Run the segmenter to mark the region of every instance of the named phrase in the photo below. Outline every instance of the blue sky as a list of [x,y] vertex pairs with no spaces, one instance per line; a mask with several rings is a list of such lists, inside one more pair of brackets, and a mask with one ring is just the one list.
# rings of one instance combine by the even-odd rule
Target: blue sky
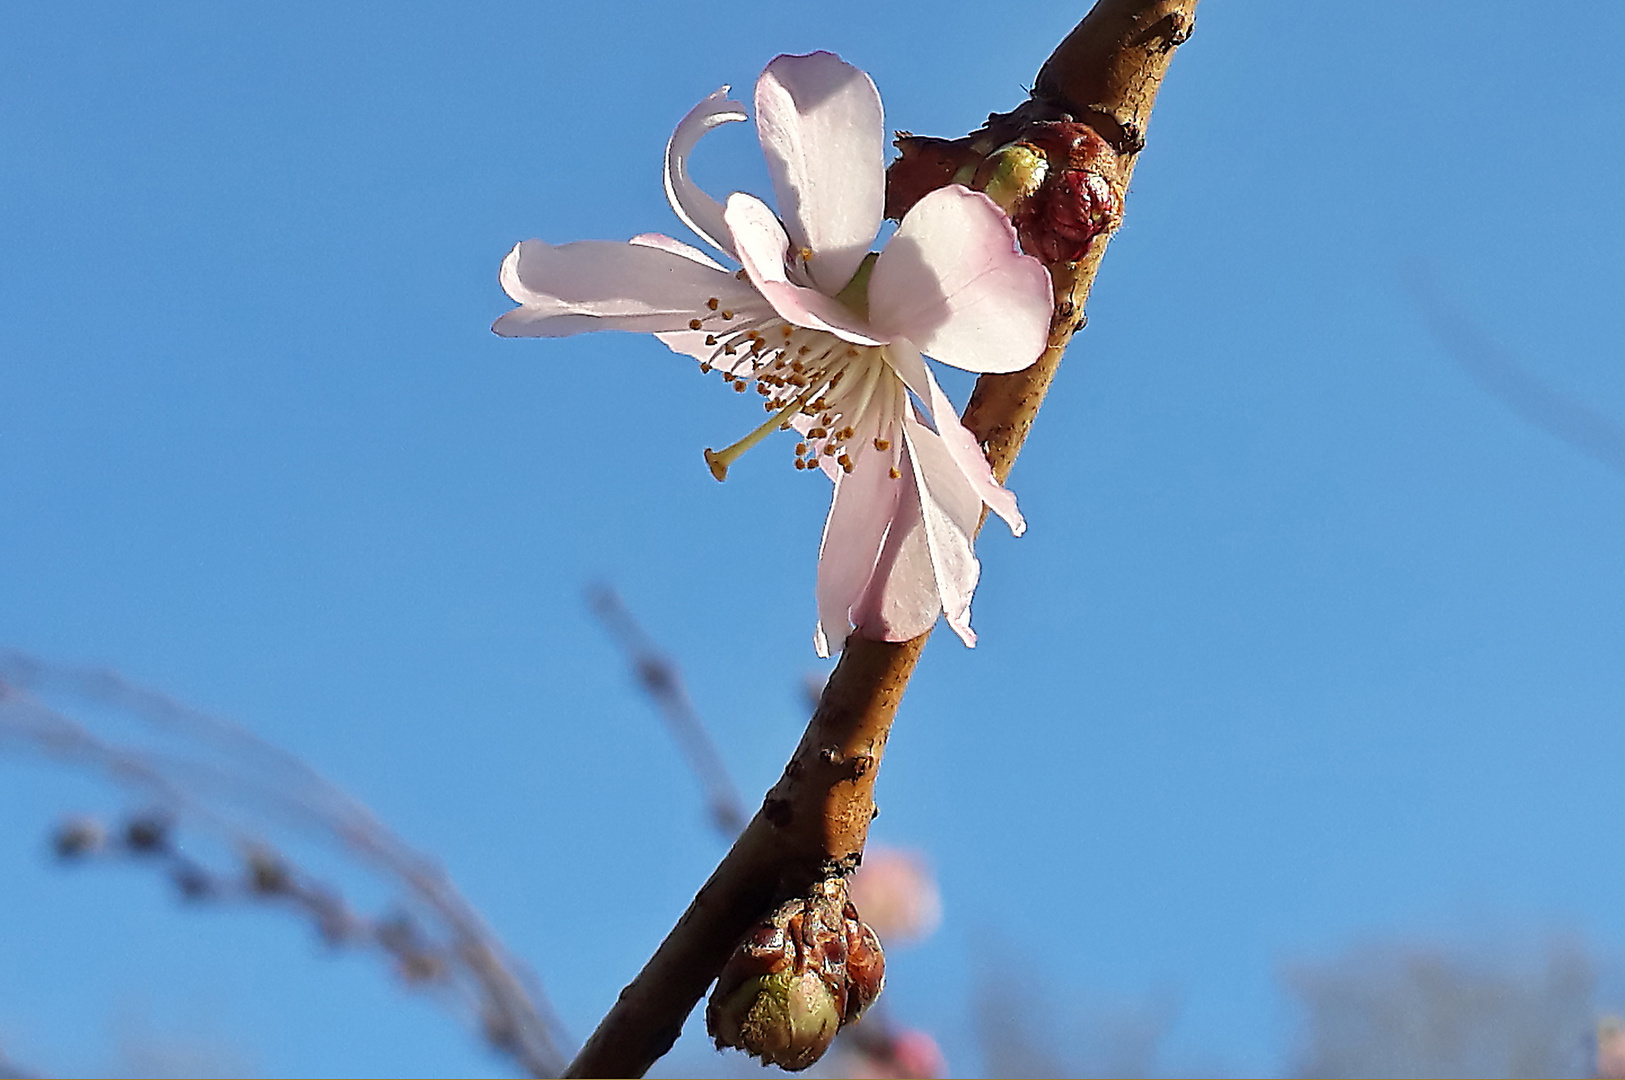
[[[590,581],[611,581],[676,660],[751,800],[772,783],[804,723],[800,681],[814,671],[812,582],[827,485],[792,472],[786,445],[755,450],[719,486],[700,459],[758,418],[650,339],[605,335],[554,342],[496,340],[497,262],[514,242],[681,232],[660,191],[659,155],[675,120],[721,82],[746,88],[773,54],[831,48],[873,74],[893,128],[953,136],[1014,103],[1081,10],[1018,0],[1000,5],[526,4],[473,1],[454,5],[15,3],[0,11],[0,641],[62,661],[101,664],[243,722],[316,765],[445,864],[584,1037],[721,856],[692,781],[581,598]],[[1625,952],[1625,863],[1614,856],[1625,799],[1625,477],[1501,401],[1439,345],[1410,283],[1418,266],[1460,315],[1550,391],[1625,424],[1617,313],[1624,280],[1625,87],[1615,55],[1625,11],[1607,4],[1559,21],[1533,3],[1206,3],[1168,81],[1089,315],[1011,481],[1031,527],[1023,539],[987,531],[973,652],[939,633],[906,700],[882,775],[876,839],[928,851],[941,876],[947,920],[935,939],[893,956],[889,996],[900,1016],[939,1035],[959,1075],[980,1068],[968,1018],[976,974],[1008,949],[1067,997],[1175,1001],[1167,1067],[1262,1072],[1282,1067],[1291,1019],[1275,979],[1281,963],[1391,933],[1478,939],[1577,932],[1608,956]],[[198,1044],[263,1075],[500,1073],[501,1065],[427,1001],[405,997],[366,960],[325,958],[302,927],[272,914],[180,912],[156,880],[133,870],[59,871],[41,853],[58,814],[121,804],[64,770],[0,760],[0,1048],[51,1074],[108,1070],[131,1037]],[[751,131],[739,125],[708,140],[696,173],[710,190],[767,190]]]

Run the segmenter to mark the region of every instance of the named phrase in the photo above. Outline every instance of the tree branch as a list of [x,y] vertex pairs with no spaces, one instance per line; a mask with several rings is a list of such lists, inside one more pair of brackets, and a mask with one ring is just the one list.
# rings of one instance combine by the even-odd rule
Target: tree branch
[[[622,993],[565,1074],[576,1077],[640,1076],[675,1043],[685,1019],[748,929],[782,897],[800,892],[831,873],[848,873],[860,862],[869,823],[875,815],[873,788],[894,714],[929,634],[898,644],[850,637],[795,754],[753,819],[643,970]],[[1074,118],[1090,124],[1113,147],[1123,188],[1142,146],[1146,122],[1172,52],[1188,36],[1196,0],[1100,0],[1042,67],[1031,99],[1012,113],[990,117],[988,126],[964,140],[969,153],[985,155],[1003,143],[1003,136],[1036,121]],[[1037,363],[1019,373],[981,376],[965,414],[965,424],[982,441],[999,480],[1007,478],[1073,333],[1082,325],[1082,311],[1106,244],[1102,236],[1081,262],[1051,265],[1057,302],[1049,346]]]

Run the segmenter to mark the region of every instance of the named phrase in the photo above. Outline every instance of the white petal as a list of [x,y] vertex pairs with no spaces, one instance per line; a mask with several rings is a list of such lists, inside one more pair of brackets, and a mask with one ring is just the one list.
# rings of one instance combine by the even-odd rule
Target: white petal
[[732,255],[726,230],[723,225],[721,204],[701,189],[690,179],[687,168],[687,158],[701,137],[714,128],[726,123],[743,121],[748,118],[743,105],[727,98],[729,87],[724,85],[693,108],[679,123],[667,145],[664,164],[664,181],[668,200],[677,216],[700,237],[719,250]]
[[582,241],[556,246],[532,239],[516,246],[503,261],[500,282],[509,296],[523,306],[500,317],[492,329],[503,336],[556,337],[597,330],[615,329],[648,332],[687,330],[690,319],[710,314],[706,301],[714,296],[724,303],[759,302],[751,288],[725,272],[654,246],[603,241]]
[[951,184],[927,195],[909,211],[877,260],[869,282],[869,320],[883,335],[908,337],[923,353],[955,366],[976,372],[1010,372],[1032,365],[1047,344],[1053,301],[1049,274],[1041,262],[1018,251],[1015,231],[1002,211],[984,195]]
[[942,609],[923,522],[917,477],[904,450],[898,487],[898,502],[871,579],[852,609],[852,620],[863,637],[886,641],[908,641],[932,628]]
[[878,232],[884,208],[884,127],[880,97],[868,75],[827,51],[803,56],[779,56],[771,62],[758,80],[755,97],[759,136],[789,233],[797,248],[809,248],[814,254],[807,268],[818,289],[833,296],[850,280]]
[[942,439],[909,416],[903,426],[920,493],[921,520],[934,577],[937,597],[950,625],[967,646],[974,646],[976,638],[969,625],[971,600],[981,571],[973,549],[975,532],[980,522],[983,501],[957,466]]
[[895,515],[902,484],[889,476],[890,459],[878,453],[865,453],[856,460],[852,473],[837,475],[833,499],[821,542],[816,592],[819,618],[814,640],[820,656],[829,656],[832,647],[839,651],[850,631],[852,609],[859,605],[870,582],[889,526]]
[[940,387],[914,347],[906,338],[897,338],[884,347],[884,355],[893,368],[924,405],[932,426],[940,436],[943,448],[981,500],[1005,521],[1016,536],[1023,535],[1026,526],[1013,494],[996,480],[984,453],[972,434],[960,421],[957,411]]
[[699,249],[674,238],[657,233],[645,233],[632,237],[628,242],[632,244],[652,247],[671,252],[721,272],[727,272],[723,266]]
[[935,433],[910,416],[902,421],[904,445],[897,507],[869,583],[853,606],[852,619],[863,636],[888,641],[905,641],[929,630],[939,614],[946,613],[951,627],[969,647],[977,640],[970,626],[970,603],[981,571],[973,549],[974,533],[980,519],[982,503]]
[[[718,357],[718,349],[712,337],[712,327],[697,331],[689,329],[655,332],[654,336],[674,352],[711,363],[719,370],[732,370],[735,365],[748,368],[750,364],[748,358],[742,356],[732,363]],[[628,243],[653,247],[668,251],[722,272],[728,272],[722,266],[699,249],[663,234],[650,233],[634,236]],[[754,320],[766,317],[772,310],[753,290],[742,288],[733,302],[739,313]]]
[[769,208],[754,196],[736,192],[729,198],[723,214],[737,254],[752,283],[783,319],[795,325],[830,332],[845,340],[864,345],[882,344],[867,324],[833,298],[813,289],[794,284],[788,278],[786,263],[789,241],[784,228]]

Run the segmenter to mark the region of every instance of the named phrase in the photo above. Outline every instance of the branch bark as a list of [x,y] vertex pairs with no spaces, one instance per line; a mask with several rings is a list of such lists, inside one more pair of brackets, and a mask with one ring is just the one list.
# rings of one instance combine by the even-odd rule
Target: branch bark
[[[860,862],[869,824],[874,815],[873,788],[894,715],[929,634],[901,644],[850,638],[798,748],[759,810],[645,967],[624,990],[565,1074],[572,1077],[640,1076],[675,1043],[683,1024],[746,931],[782,897],[801,892],[829,874],[850,872]],[[1035,121],[1071,118],[1089,124],[1112,146],[1124,189],[1144,141],[1146,123],[1173,50],[1188,37],[1197,0],[1100,0],[1041,68],[1031,99],[1012,113],[992,116],[987,126],[967,139],[983,155],[1002,143],[1001,134]],[[1018,373],[981,376],[964,415],[965,424],[982,442],[998,479],[1006,480],[1074,332],[1083,324],[1083,308],[1107,243],[1102,236],[1081,262],[1051,265],[1057,304],[1048,348],[1036,364]]]

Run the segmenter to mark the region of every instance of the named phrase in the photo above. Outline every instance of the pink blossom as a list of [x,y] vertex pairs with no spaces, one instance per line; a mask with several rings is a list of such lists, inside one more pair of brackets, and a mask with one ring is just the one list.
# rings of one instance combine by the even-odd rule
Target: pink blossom
[[923,858],[915,853],[870,843],[862,863],[849,882],[850,895],[859,912],[886,945],[928,937],[940,925],[942,914],[940,893],[933,873]]
[[987,197],[954,184],[930,193],[909,211],[881,253],[869,251],[881,226],[885,187],[881,101],[869,76],[831,53],[776,57],[756,82],[756,123],[783,218],[751,194],[735,193],[719,203],[689,179],[687,158],[706,131],[748,117],[723,87],[696,106],[677,127],[666,149],[665,187],[675,212],[702,240],[743,267],[735,272],[679,239],[648,233],[626,243],[583,241],[556,246],[535,239],[519,243],[502,264],[501,284],[518,306],[492,328],[503,336],[553,337],[609,329],[649,332],[742,390],[753,384],[771,417],[729,449],[705,452],[713,474],[722,480],[733,459],[777,429],[797,430],[796,468],[820,467],[836,485],[820,551],[815,644],[821,656],[839,648],[854,629],[869,638],[899,642],[926,632],[941,612],[968,646],[974,644],[969,608],[980,570],[972,544],[985,504],[1021,535],[1023,518],[922,359],[922,354],[973,372],[1010,372],[1033,364],[1046,345],[1052,303],[1049,275],[1041,263],[1020,253],[1010,221]]

